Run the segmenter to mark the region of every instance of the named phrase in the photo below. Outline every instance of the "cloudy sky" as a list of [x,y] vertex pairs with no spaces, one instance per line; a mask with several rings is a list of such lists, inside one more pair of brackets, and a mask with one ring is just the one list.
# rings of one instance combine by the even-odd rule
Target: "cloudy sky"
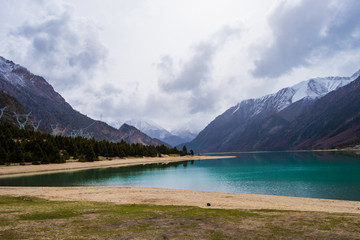
[[216,116],[243,99],[260,97],[309,78],[321,76],[350,76],[360,68],[360,0],[288,0],[120,0],[0,0],[0,55],[26,67],[33,73],[44,76],[65,99],[77,110],[95,119],[99,119],[115,125],[131,119],[151,120],[170,130],[187,127],[195,131],[202,129]]

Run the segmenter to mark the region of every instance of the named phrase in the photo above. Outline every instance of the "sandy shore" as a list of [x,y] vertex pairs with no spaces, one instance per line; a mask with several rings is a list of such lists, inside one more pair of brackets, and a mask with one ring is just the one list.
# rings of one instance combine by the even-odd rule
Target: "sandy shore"
[[[213,192],[181,190],[152,188],[134,187],[0,187],[0,195],[21,196],[31,196],[38,197],[50,200],[83,201],[111,202],[119,204],[147,204],[166,205],[195,206],[208,208],[207,203],[211,203],[211,208],[232,209],[267,209],[328,212],[341,213],[355,213],[360,214],[360,201],[354,201],[331,200],[263,195]],[[196,160],[226,158],[230,158],[231,156],[224,157],[222,156],[186,156],[182,157],[142,158],[133,158],[108,160],[84,163],[78,162],[71,162],[64,164],[34,165],[16,166],[0,166],[0,177],[7,177],[69,171],[75,171],[88,169],[139,165],[155,163],[168,163],[189,160]]]
[[210,208],[231,209],[270,209],[283,210],[312,211],[338,213],[355,213],[360,214],[360,202],[354,201],[333,200],[304,198],[277,196],[251,194],[229,193],[181,190],[152,188],[136,187],[0,187],[0,195],[19,196],[29,196],[38,197],[50,200],[81,201],[111,202],[119,204],[145,204],[166,205],[195,206],[208,208],[207,203],[211,204]]
[[165,163],[179,162],[189,160],[201,160],[210,159],[229,158],[233,158],[233,156],[185,156],[179,157],[165,156],[167,157],[143,158],[126,158],[122,159],[118,158],[114,158],[113,160],[106,160],[91,162],[77,162],[77,161],[60,164],[29,165],[19,166],[21,165],[13,166],[0,166],[0,177],[7,177],[29,175],[42,174],[60,172],[76,171],[81,170],[100,168],[117,167],[131,166],[158,163]]

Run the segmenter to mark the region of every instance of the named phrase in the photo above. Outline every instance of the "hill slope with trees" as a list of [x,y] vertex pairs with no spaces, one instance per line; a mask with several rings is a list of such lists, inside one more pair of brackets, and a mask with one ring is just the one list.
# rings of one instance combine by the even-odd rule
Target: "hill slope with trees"
[[164,145],[157,146],[137,144],[129,144],[124,141],[115,143],[104,140],[98,141],[81,137],[74,138],[61,136],[53,136],[49,134],[39,132],[35,132],[31,130],[21,130],[14,125],[7,123],[0,123],[0,164],[5,164],[18,163],[23,164],[28,163],[37,164],[64,163],[71,157],[80,161],[95,161],[99,160],[99,155],[107,158],[118,157],[126,157],[130,156],[143,157],[155,157],[164,154],[177,154],[184,155],[188,154],[187,150],[180,151],[176,148],[169,148]]

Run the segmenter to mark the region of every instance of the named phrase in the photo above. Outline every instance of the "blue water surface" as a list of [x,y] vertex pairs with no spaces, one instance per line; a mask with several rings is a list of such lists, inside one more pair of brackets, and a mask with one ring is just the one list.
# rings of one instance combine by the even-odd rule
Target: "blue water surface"
[[7,178],[0,178],[0,185],[5,186],[135,186],[195,190],[227,192],[262,194],[317,198],[352,200],[360,201],[360,155],[350,152],[259,152],[257,153],[230,153],[237,158],[226,159],[222,158],[212,160],[190,161],[168,164],[154,164],[142,166],[85,170],[82,171]]

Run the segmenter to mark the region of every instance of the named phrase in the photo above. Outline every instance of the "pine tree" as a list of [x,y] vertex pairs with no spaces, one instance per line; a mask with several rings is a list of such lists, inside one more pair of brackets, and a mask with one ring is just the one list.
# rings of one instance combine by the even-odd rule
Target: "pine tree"
[[156,156],[162,154],[180,154],[187,153],[187,150],[180,151],[176,148],[170,149],[164,145],[156,147],[152,146],[145,146],[141,144],[129,144],[122,140],[120,143],[113,143],[105,140],[98,142],[93,139],[89,140],[81,137],[73,138],[64,137],[60,136],[54,137],[48,134],[26,130],[20,130],[16,126],[0,124],[0,140],[1,144],[0,155],[0,165],[9,162],[17,163],[32,162],[33,164],[48,163],[52,163],[65,162],[71,154],[75,158],[79,157],[81,161],[93,161],[98,160],[98,156],[113,157],[140,156]]
[[25,163],[25,154],[22,147],[20,147],[19,150],[18,155],[17,153],[18,163],[20,163],[22,165],[26,164]]
[[29,163],[30,162],[34,161],[33,160],[33,157],[31,152],[25,152],[24,157],[24,161]]
[[59,153],[59,149],[54,145],[54,141],[47,141],[46,143],[45,150],[45,154],[47,155],[49,163],[60,163],[61,161],[61,157]]
[[32,153],[33,153],[32,164],[36,165],[41,163],[39,162],[42,162],[43,158],[47,158],[46,157],[39,143],[36,143]]
[[13,150],[13,151],[10,152],[8,156],[8,160],[7,164],[13,163],[16,162],[17,158],[17,152]]
[[184,155],[185,153],[185,155],[188,154],[188,152],[186,146],[184,145],[182,149]]
[[62,150],[62,156],[63,162],[67,162],[65,161],[70,159],[70,156],[68,152],[66,151],[68,150]]
[[1,146],[0,147],[0,165],[3,165],[8,162],[8,155],[4,148]]
[[86,162],[86,160],[85,155],[80,154],[78,157],[80,163],[81,162]]
[[86,152],[85,157],[86,161],[92,162],[98,160],[95,153],[94,148],[90,143],[89,145],[88,143]]
[[99,156],[101,151],[100,150],[100,146],[99,142],[95,142],[94,147],[95,155],[98,156]]

